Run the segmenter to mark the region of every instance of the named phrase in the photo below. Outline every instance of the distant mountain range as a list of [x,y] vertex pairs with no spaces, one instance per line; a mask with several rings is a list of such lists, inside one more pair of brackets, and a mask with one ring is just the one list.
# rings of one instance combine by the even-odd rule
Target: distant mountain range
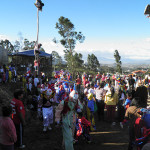
[[[121,56],[122,67],[128,67],[126,68],[136,66],[144,68],[142,67],[150,67],[150,59],[145,60],[141,59],[142,60],[138,59],[134,59],[128,58]],[[105,52],[95,51],[97,52],[93,52],[93,53],[97,58],[99,62],[102,65],[104,65],[113,66],[111,67],[115,66],[115,59],[112,53]],[[83,57],[82,59],[83,59],[86,64],[87,62],[87,58],[88,56],[84,54],[86,53],[84,53],[80,51],[80,52],[77,53],[81,53]],[[89,52],[85,54],[89,54],[90,54],[91,56],[92,52]],[[67,62],[63,61],[64,64]],[[56,61],[55,63],[57,63]]]
[[[99,52],[97,51],[93,53],[97,58],[99,60],[100,64],[107,64],[111,65],[109,64],[114,65],[116,63],[115,60],[115,59],[112,53]],[[149,60],[145,60],[141,59],[142,60],[138,59],[134,59],[128,58],[121,56],[121,58],[122,66],[130,64],[131,65],[150,65],[150,58]],[[84,57],[84,56],[83,54],[83,58],[86,62],[87,60],[88,59]]]
[[[133,59],[125,58],[121,58],[122,65],[123,64],[150,64],[150,60],[145,60]],[[103,57],[98,57],[99,62],[103,64],[103,63],[106,64],[110,64],[115,63],[115,59],[113,58],[111,59]]]
[[[134,59],[125,58],[121,58],[122,65],[123,64],[130,64],[137,65],[135,64],[140,65],[145,65],[143,64],[148,65],[150,64],[150,60],[146,60]],[[98,58],[100,63],[110,64],[111,62],[111,64],[114,63],[115,63],[115,59],[109,59],[104,57],[100,57]]]

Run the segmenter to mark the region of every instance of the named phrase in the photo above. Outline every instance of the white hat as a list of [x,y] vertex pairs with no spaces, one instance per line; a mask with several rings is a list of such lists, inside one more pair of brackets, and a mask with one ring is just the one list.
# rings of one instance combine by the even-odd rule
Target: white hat
[[69,97],[74,98],[72,99],[76,100],[78,99],[78,95],[77,91],[73,90],[69,95]]

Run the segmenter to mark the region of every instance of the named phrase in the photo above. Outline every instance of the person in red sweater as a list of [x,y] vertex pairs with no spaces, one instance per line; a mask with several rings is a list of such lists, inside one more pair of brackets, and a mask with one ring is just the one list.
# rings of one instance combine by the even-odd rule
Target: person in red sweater
[[22,101],[23,97],[23,91],[21,89],[17,89],[14,93],[14,97],[11,102],[12,110],[13,110],[12,119],[15,125],[17,134],[17,143],[16,141],[15,146],[21,148],[25,148],[25,145],[23,145],[23,134],[25,123],[25,112],[24,105]]
[[17,140],[17,138],[15,126],[11,118],[10,117],[12,113],[12,107],[9,105],[5,106],[2,106],[2,117],[0,117],[0,149],[3,150],[14,150],[14,142],[18,141]]

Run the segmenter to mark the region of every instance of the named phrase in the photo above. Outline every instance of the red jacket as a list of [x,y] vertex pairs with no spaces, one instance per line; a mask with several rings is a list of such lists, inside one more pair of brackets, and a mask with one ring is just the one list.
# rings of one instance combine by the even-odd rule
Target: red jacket
[[82,123],[83,127],[86,127],[91,126],[91,122],[89,121],[84,117],[81,118],[81,125]]
[[12,119],[15,124],[20,124],[21,122],[21,121],[19,117],[19,113],[22,113],[24,120],[25,118],[25,111],[24,106],[22,101],[14,98],[13,99],[11,102],[11,105],[13,110]]

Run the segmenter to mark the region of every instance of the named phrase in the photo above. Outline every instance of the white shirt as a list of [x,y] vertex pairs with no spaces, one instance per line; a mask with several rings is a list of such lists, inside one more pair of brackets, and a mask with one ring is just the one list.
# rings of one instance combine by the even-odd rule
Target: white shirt
[[121,96],[119,100],[125,100],[125,96],[124,93],[121,93]]
[[34,84],[36,88],[37,86],[38,82],[39,84],[39,79],[38,78],[34,78]]
[[32,88],[32,84],[30,83],[29,83],[29,88],[30,92]]
[[94,89],[90,88],[88,91],[88,93],[92,93],[94,96],[96,94]]
[[0,72],[4,72],[3,67],[1,70],[0,68]]

